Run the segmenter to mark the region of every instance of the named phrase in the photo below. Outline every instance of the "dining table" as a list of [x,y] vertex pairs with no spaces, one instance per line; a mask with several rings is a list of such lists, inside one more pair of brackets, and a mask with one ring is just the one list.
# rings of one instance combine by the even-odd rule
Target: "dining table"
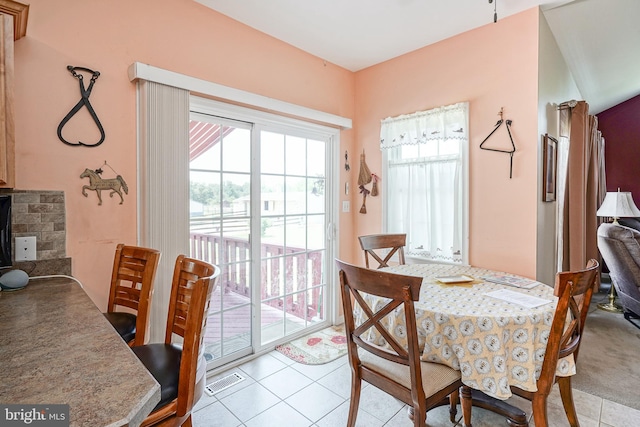
[[[516,386],[527,391],[537,391],[536,382],[541,369],[551,325],[558,299],[553,294],[553,287],[519,275],[472,266],[435,264],[408,264],[385,267],[381,271],[423,278],[419,299],[415,304],[418,339],[423,361],[445,364],[461,372],[462,382],[474,390],[474,406],[501,407],[503,412],[509,413],[502,402],[512,396],[510,386]],[[406,343],[406,328],[403,311],[398,309],[386,316],[387,327],[400,342]],[[575,374],[575,364],[572,356],[560,360],[555,375],[566,376]],[[383,298],[366,294],[365,299],[375,313],[388,302]],[[375,328],[371,328],[366,340],[385,347],[385,341]],[[356,314],[357,323],[363,320],[361,312]],[[483,400],[483,404],[476,405],[476,400]]]
[[58,418],[45,420],[46,425],[83,426],[99,427],[138,426],[160,400],[160,386],[115,330],[76,280],[70,277],[30,278],[26,288],[13,291],[0,291],[0,422],[2,426],[4,417],[24,417],[28,414],[54,416]]

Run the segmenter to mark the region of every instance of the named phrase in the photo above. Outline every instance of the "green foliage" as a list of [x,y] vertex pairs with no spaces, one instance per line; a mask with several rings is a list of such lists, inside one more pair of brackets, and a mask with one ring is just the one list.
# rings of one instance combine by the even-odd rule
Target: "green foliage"
[[[200,203],[206,206],[215,206],[220,204],[221,193],[219,184],[213,184],[198,182],[190,182],[190,199]],[[249,195],[250,191],[250,187],[249,183],[240,185],[227,181],[223,183],[223,193],[225,202],[229,203],[243,196]]]
[[266,230],[270,227],[272,226],[272,221],[268,219],[264,219],[264,217],[261,222],[261,237],[265,237],[266,235]]
[[207,184],[199,182],[190,182],[190,199],[197,202],[201,203],[204,205],[208,205],[212,204],[216,202],[216,199],[219,203],[219,185],[215,184]]

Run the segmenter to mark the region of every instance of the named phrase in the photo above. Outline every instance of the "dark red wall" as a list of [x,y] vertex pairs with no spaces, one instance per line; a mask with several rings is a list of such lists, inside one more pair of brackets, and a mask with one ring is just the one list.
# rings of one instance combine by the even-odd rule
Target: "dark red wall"
[[607,191],[617,191],[618,187],[622,191],[631,191],[636,205],[640,207],[640,95],[639,95],[600,113],[596,115],[598,119],[598,127],[605,140],[605,163]]

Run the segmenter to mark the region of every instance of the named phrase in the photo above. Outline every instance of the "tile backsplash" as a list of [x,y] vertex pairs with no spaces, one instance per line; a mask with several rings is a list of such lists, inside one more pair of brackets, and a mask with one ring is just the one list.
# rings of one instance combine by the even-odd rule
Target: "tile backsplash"
[[[11,241],[13,258],[15,262],[15,237],[36,236],[36,262],[25,261],[18,263],[20,269],[24,263],[34,264],[32,270],[42,270],[35,264],[41,264],[41,266],[63,265],[62,272],[46,272],[50,274],[70,274],[70,260],[66,260],[66,217],[64,191],[17,190],[13,189],[9,190],[2,189],[0,194],[12,194],[12,224]],[[50,262],[57,259],[62,262]]]
[[36,236],[36,256],[38,260],[62,258],[66,257],[66,237],[64,192],[60,191],[26,191],[12,190],[12,245],[15,241],[15,237]]

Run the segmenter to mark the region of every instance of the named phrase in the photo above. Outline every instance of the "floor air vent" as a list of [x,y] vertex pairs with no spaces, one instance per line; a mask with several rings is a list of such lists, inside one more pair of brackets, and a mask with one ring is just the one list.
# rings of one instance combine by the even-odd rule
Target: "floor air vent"
[[213,396],[213,395],[226,389],[244,380],[245,378],[236,372],[231,374],[217,380],[213,382],[205,387],[205,391],[209,396]]

